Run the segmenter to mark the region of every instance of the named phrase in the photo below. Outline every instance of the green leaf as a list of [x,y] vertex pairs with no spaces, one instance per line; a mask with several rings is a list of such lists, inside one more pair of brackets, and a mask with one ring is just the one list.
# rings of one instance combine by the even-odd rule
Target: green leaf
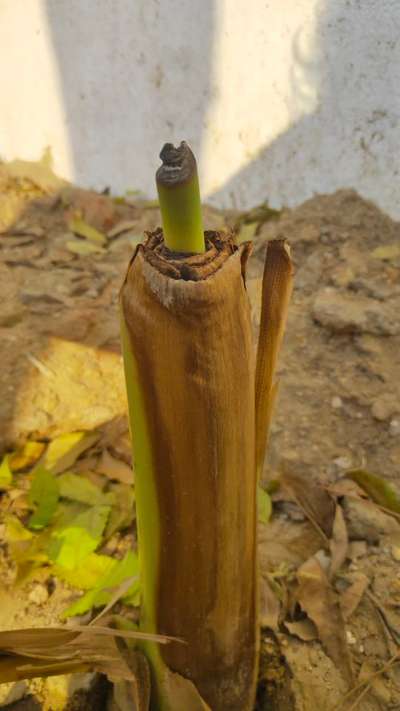
[[29,493],[29,504],[37,508],[29,520],[29,527],[33,529],[41,529],[48,525],[56,510],[59,498],[59,489],[57,480],[51,473],[42,466],[39,465],[36,469]]
[[12,472],[10,468],[9,460],[11,455],[5,455],[2,460],[0,467],[0,490],[5,490],[9,488],[12,483]]
[[[63,612],[62,617],[69,617],[83,614],[93,608],[104,606],[109,602],[113,594],[114,589],[130,577],[138,577],[139,573],[139,564],[137,555],[133,551],[129,551],[121,561],[114,561],[113,567],[99,581],[96,587],[88,592]],[[139,601],[139,582],[137,579],[130,588],[127,594],[123,599],[127,604],[137,605]]]
[[355,469],[346,472],[346,476],[358,484],[368,495],[375,503],[391,511],[400,513],[400,497],[393,487],[383,478],[361,469]]
[[48,554],[50,559],[55,563],[69,570],[75,569],[83,562],[85,558],[97,548],[101,541],[103,532],[106,525],[110,510],[109,506],[100,505],[92,507],[75,515],[70,521],[58,523],[52,533],[52,539],[48,548]]
[[73,587],[82,590],[90,590],[96,587],[104,576],[108,574],[115,564],[116,560],[109,556],[91,553],[84,559],[82,563],[72,570],[63,567],[59,565],[54,565],[53,570],[55,575],[66,582]]
[[58,477],[59,489],[61,497],[73,500],[90,505],[101,505],[99,504],[110,505],[113,503],[115,498],[112,493],[103,493],[99,487],[98,487],[82,475],[78,475],[71,473],[65,473]]
[[258,486],[257,493],[258,515],[258,520],[262,523],[266,524],[269,520],[271,515],[272,510],[272,506],[271,499],[268,493]]
[[74,216],[69,223],[69,229],[77,235],[82,237],[98,245],[104,245],[106,242],[106,236],[79,216]]
[[53,440],[49,445],[43,458],[40,463],[49,471],[53,473],[60,473],[71,467],[83,452],[97,442],[99,438],[99,434],[95,432],[89,432],[79,431],[61,435]]

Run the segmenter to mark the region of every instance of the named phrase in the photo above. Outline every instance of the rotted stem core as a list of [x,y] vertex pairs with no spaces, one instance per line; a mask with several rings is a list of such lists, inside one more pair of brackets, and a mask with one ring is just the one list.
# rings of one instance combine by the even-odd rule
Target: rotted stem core
[[160,155],[162,163],[156,174],[156,181],[163,225],[164,240],[167,247],[173,252],[194,253],[204,253],[205,245],[201,208],[200,192],[196,160],[190,148],[186,142],[182,141],[179,147],[175,148],[172,143],[166,143],[162,149]]

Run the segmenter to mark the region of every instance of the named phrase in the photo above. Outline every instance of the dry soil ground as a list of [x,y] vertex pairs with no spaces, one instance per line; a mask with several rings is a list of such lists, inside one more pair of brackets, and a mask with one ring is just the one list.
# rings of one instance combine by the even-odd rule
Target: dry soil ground
[[[400,226],[352,191],[340,191],[333,195],[316,197],[294,210],[285,210],[273,220],[252,223],[254,247],[249,267],[248,283],[256,333],[265,242],[283,235],[290,243],[296,270],[294,291],[280,369],[281,385],[264,476],[264,486],[279,478],[269,525],[260,524],[262,655],[259,709],[305,711],[359,708],[368,711],[400,708],[399,642],[400,638],[400,518],[378,494],[358,487],[345,473],[355,468],[375,473],[395,486],[399,485],[400,441]],[[121,462],[129,462],[123,375],[119,344],[118,291],[135,242],[161,222],[157,207],[132,195],[120,200],[61,184],[49,174],[19,164],[0,168],[0,333],[2,348],[0,376],[0,446],[5,453],[31,439],[47,441],[64,432],[101,429],[105,432],[91,459],[93,470],[105,449]],[[123,709],[123,702],[96,677],[5,685],[0,705],[9,709]],[[1,629],[57,624],[59,612],[75,594],[67,585],[41,577],[16,590],[7,542],[1,544],[4,606],[0,612]],[[237,224],[238,215],[205,208],[206,227],[220,228]],[[78,236],[77,217],[107,236],[103,245]],[[118,555],[132,543],[132,530],[122,529],[107,550]],[[106,429],[119,423],[111,441]]]

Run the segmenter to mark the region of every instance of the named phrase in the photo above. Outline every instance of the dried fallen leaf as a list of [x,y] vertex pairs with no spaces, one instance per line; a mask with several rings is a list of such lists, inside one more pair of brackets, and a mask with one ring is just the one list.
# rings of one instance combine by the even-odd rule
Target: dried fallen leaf
[[32,467],[40,458],[46,446],[43,442],[28,441],[22,448],[10,456],[9,464],[12,471],[15,472],[23,471]]
[[15,516],[10,514],[5,517],[5,541],[10,544],[30,540],[32,539],[34,534],[26,528],[23,525],[19,519]]
[[370,255],[374,258],[384,260],[391,260],[396,258],[400,256],[400,246],[397,244],[393,244],[391,245],[385,245],[374,249]]
[[61,435],[51,441],[43,457],[40,462],[47,470],[55,474],[60,473],[71,467],[79,456],[98,441],[100,435],[96,432],[87,432],[79,431]]
[[321,536],[308,520],[294,524],[290,521],[274,516],[266,527],[260,527],[259,538],[260,547],[259,551],[260,565],[261,572],[268,572],[278,568],[283,562],[296,568],[304,562],[321,548]]
[[11,455],[5,455],[2,460],[0,467],[0,490],[7,490],[11,485],[13,477],[9,461]]
[[341,506],[337,504],[333,526],[332,535],[330,542],[331,562],[330,561],[329,577],[332,578],[345,562],[348,548],[348,537],[346,524]]
[[279,620],[281,608],[281,604],[279,599],[274,593],[266,576],[261,576],[260,581],[260,587],[259,624],[263,627],[272,629],[276,631],[278,630]]
[[161,683],[162,687],[162,692],[168,700],[171,708],[175,711],[212,711],[206,703],[201,697],[195,686],[191,681],[172,671],[165,666]]
[[333,500],[329,494],[317,482],[294,473],[284,472],[280,481],[281,485],[281,490],[286,490],[291,497],[300,507],[310,521],[319,532],[324,540],[331,536],[335,512],[335,505]]
[[75,215],[69,222],[68,226],[71,231],[77,235],[84,238],[97,245],[104,245],[106,242],[106,236],[79,216]]
[[370,582],[367,576],[360,572],[355,574],[354,573],[352,584],[340,595],[340,604],[344,620],[348,620],[357,608],[364,594],[368,587]]
[[285,621],[284,626],[289,632],[291,634],[297,637],[303,641],[312,641],[318,638],[318,632],[316,627],[312,620],[308,618],[292,622]]
[[107,237],[111,239],[115,238],[121,234],[122,234],[136,228],[137,226],[137,221],[127,220],[123,220],[118,222],[114,227],[107,232]]
[[351,661],[346,639],[344,623],[337,595],[330,585],[327,575],[316,558],[312,557],[297,570],[297,577],[299,585],[296,595],[299,603],[304,611],[316,626],[320,640],[326,651],[343,675],[344,679],[350,684],[353,676]]
[[97,471],[105,475],[111,479],[116,480],[124,484],[132,484],[134,480],[132,468],[122,461],[112,456],[107,449],[104,449],[100,460],[97,466]]
[[80,256],[87,256],[93,254],[103,253],[105,250],[98,245],[90,242],[79,240],[68,240],[65,244],[66,248],[71,252]]
[[57,477],[60,495],[61,497],[89,505],[110,505],[114,503],[114,496],[110,493],[103,493],[102,490],[83,475],[78,475],[68,472]]

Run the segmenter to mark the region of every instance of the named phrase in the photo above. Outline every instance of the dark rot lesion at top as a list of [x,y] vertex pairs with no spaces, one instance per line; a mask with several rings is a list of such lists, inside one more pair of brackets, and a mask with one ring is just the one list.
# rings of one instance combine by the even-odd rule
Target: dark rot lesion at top
[[182,141],[176,149],[172,143],[165,143],[160,153],[162,164],[156,172],[156,180],[158,184],[167,187],[174,187],[178,185],[182,185],[192,179],[197,170],[196,160],[192,151],[186,142]]

